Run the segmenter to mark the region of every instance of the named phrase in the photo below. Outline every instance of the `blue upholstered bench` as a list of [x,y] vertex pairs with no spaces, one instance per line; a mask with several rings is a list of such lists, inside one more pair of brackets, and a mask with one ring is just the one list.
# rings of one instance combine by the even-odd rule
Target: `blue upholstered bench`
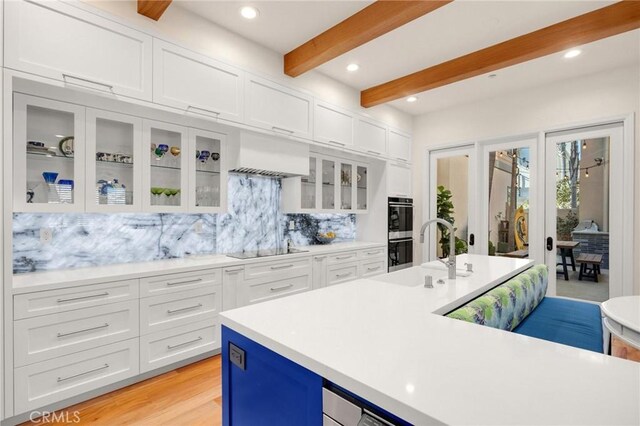
[[514,332],[520,334],[588,350],[600,353],[604,353],[604,343],[601,310],[599,304],[556,297],[545,297],[548,279],[548,271],[546,265],[536,265],[448,314],[449,317]]

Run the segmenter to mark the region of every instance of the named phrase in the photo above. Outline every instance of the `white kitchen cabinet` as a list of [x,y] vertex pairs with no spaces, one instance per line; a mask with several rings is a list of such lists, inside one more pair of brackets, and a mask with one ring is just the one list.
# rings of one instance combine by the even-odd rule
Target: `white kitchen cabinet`
[[243,71],[215,60],[180,47],[154,38],[153,43],[153,102],[185,110],[212,118],[218,118],[238,122],[242,122],[243,106]]
[[386,273],[386,250],[383,245],[363,250],[343,251],[313,256],[313,287],[314,289],[343,283],[357,279],[376,275]]
[[395,129],[389,128],[388,137],[388,155],[393,159],[402,161],[411,162],[412,154],[412,144],[410,135]]
[[244,277],[237,289],[237,307],[243,306],[311,290],[312,286],[312,266],[310,256],[254,263],[244,266]]
[[369,154],[377,156],[382,156],[387,154],[387,126],[382,123],[361,116],[356,119],[355,130],[355,146],[360,150]]
[[321,188],[318,178],[318,172],[320,165],[320,161],[318,155],[309,155],[309,174],[305,176],[298,176],[289,178],[285,178],[281,180],[282,187],[281,208],[284,213],[314,213],[320,209],[319,201],[321,197]]
[[85,108],[76,105],[17,93],[14,95],[13,152],[13,210],[17,212],[79,212],[84,210],[85,180]]
[[312,282],[313,289],[316,289],[324,287],[327,285],[327,255],[319,255],[317,256],[313,256],[312,261],[312,271],[313,275]]
[[222,282],[222,309],[223,311],[239,307],[237,300],[237,295],[238,289],[242,284],[244,273],[244,266],[235,266],[233,267],[227,267],[223,269]]
[[397,162],[387,162],[387,188],[388,196],[407,197],[411,197],[412,193],[412,176],[411,167],[409,164]]
[[140,211],[142,206],[141,196],[142,192],[142,118],[94,109],[87,109],[86,116],[87,147],[86,152],[86,211],[93,212],[127,212]]
[[312,139],[312,124],[313,100],[311,96],[251,74],[245,72],[245,123],[250,125],[268,130],[280,135],[298,137],[308,139]]
[[314,102],[314,140],[320,142],[327,143],[339,147],[345,147],[354,145],[354,118],[353,113],[343,109],[318,100]]
[[321,186],[320,196],[321,201],[320,206],[321,210],[328,212],[337,210],[339,206],[337,203],[337,186],[340,182],[339,173],[339,169],[337,165],[337,160],[329,157],[323,157],[319,159],[320,163],[320,180],[318,184]]
[[197,129],[189,129],[188,159],[189,163],[189,182],[188,211],[193,212],[202,212],[211,213],[222,212],[226,206],[227,169],[226,135]]
[[152,37],[141,32],[60,1],[41,1],[17,0],[4,2],[5,12],[5,67],[54,79],[70,85],[80,86],[99,91],[152,101]]
[[217,269],[210,269],[171,274],[167,274],[158,276],[146,277],[140,279],[140,298],[156,295],[179,293],[189,290],[212,288],[217,285],[220,285],[222,279],[221,270]]
[[188,202],[188,156],[192,155],[188,148],[187,137],[187,128],[167,123],[148,120],[143,120],[143,184],[142,189],[143,210],[155,212],[186,212]]

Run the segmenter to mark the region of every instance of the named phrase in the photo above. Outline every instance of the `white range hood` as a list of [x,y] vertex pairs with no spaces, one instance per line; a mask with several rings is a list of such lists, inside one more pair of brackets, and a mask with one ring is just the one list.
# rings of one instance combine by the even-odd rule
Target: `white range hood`
[[280,137],[260,134],[248,131],[241,131],[239,141],[230,143],[228,148],[230,163],[230,172],[254,174],[281,177],[303,176],[309,174],[309,146],[302,142],[290,140]]

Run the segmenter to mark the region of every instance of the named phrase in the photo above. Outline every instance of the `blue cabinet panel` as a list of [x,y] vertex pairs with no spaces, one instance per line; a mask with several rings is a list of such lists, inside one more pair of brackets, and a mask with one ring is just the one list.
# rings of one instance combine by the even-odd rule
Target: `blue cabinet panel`
[[[222,332],[223,426],[322,426],[322,378],[314,373],[226,327],[222,326]],[[230,343],[244,352],[244,369],[230,361]]]

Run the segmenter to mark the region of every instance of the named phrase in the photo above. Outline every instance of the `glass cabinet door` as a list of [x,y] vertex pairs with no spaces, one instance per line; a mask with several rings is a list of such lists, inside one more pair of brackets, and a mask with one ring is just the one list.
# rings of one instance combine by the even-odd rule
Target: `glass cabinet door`
[[187,197],[185,189],[188,181],[187,164],[188,164],[186,155],[190,155],[187,149],[187,129],[167,123],[143,120],[143,152],[142,157],[144,161],[143,182],[143,202],[146,210],[161,212],[186,211],[187,205]]
[[322,210],[331,210],[335,209],[336,191],[336,162],[331,159],[321,159],[322,175],[322,189],[321,193],[322,197]]
[[98,110],[87,109],[87,188],[86,203],[87,211],[139,211],[142,204],[140,199],[142,180],[141,174],[142,134],[142,120],[136,117]]
[[356,177],[355,181],[356,187],[356,209],[359,211],[366,211],[368,208],[368,167],[365,165],[356,165]]
[[316,191],[317,187],[317,157],[309,156],[309,175],[301,177],[301,208],[307,210],[315,210],[317,207],[317,195]]
[[340,201],[339,206],[340,210],[353,210],[353,199],[354,169],[354,165],[349,163],[342,162],[340,165],[340,184],[339,199]]
[[14,127],[13,158],[14,192],[13,197],[14,211],[32,211],[51,212],[84,211],[84,190],[85,108],[74,105],[20,94],[14,94]]
[[189,129],[189,150],[185,153],[189,159],[190,180],[189,191],[189,210],[215,212],[219,211],[226,203],[226,192],[227,176],[225,164],[226,160],[224,149],[225,135],[196,129]]

